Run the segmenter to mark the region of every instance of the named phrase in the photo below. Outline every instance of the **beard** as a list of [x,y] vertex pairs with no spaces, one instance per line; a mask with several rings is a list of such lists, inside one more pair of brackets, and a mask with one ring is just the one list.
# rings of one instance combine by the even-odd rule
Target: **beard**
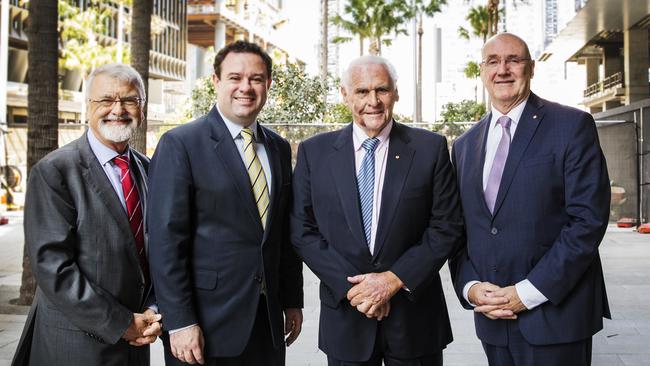
[[120,143],[128,141],[133,135],[137,127],[138,123],[137,119],[133,118],[128,124],[112,124],[106,123],[107,119],[99,121],[98,129],[102,136],[107,140],[116,143]]

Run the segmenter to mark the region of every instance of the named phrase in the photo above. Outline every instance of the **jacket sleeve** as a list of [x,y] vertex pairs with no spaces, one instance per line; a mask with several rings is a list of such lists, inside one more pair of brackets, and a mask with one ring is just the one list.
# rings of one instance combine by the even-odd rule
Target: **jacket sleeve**
[[[288,212],[283,212],[282,231],[279,273],[280,299],[283,309],[292,308],[303,308],[304,302],[302,266],[302,262],[291,245],[290,230],[290,225]],[[287,143],[283,152],[282,161],[286,163],[287,169],[291,170],[291,156],[290,147]],[[287,210],[290,210],[291,206],[292,193],[290,189],[288,193],[289,199]]]
[[606,163],[599,144],[595,122],[589,114],[583,113],[580,123],[572,124],[574,128],[566,131],[569,135],[567,147],[564,158],[564,193],[565,211],[568,219],[552,246],[532,269],[527,278],[535,287],[555,305],[559,304],[573,289],[598,256],[598,248],[607,228],[611,195]]
[[45,297],[74,325],[80,329],[107,343],[116,344],[133,320],[133,313],[110,294],[86,278],[78,266],[76,255],[79,242],[76,229],[77,216],[80,214],[74,205],[72,196],[60,171],[50,161],[42,161],[31,170],[28,184],[25,207],[25,240],[30,260],[30,264],[39,286]]
[[293,200],[291,216],[291,241],[297,253],[328,289],[331,305],[336,305],[346,297],[348,291],[352,286],[347,280],[347,276],[352,276],[361,273],[347,260],[331,246],[319,230],[319,226],[314,213],[311,188],[311,177],[308,156],[304,144],[299,144],[297,160],[293,180]]
[[193,224],[192,215],[194,202],[192,177],[188,157],[184,145],[168,132],[160,139],[149,167],[149,192],[147,210],[147,225],[149,233],[149,248],[148,256],[152,281],[155,289],[156,299],[166,329],[178,329],[198,323],[194,305],[190,268]]

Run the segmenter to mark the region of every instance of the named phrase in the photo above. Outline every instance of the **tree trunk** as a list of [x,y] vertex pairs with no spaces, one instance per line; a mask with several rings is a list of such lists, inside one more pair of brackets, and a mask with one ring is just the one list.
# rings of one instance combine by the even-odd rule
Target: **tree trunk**
[[499,8],[500,0],[488,0],[488,38],[498,33]]
[[[140,74],[143,80],[145,88],[145,95],[148,95],[149,66],[151,45],[151,21],[153,10],[153,0],[139,0],[133,2],[132,10],[131,33],[131,64]],[[147,109],[148,103],[148,96],[142,107],[145,116],[130,142],[130,145],[139,151],[146,154]]]
[[360,36],[359,37],[359,47],[360,45],[359,52],[359,56],[363,56],[364,52],[364,38]]
[[328,9],[328,0],[321,0],[322,23],[321,36],[321,65],[320,76],[322,85],[326,85],[327,81],[328,71],[328,47],[329,43],[328,34],[328,26],[329,22]]
[[[27,165],[28,177],[32,167],[44,156],[58,147],[58,34],[57,29],[58,13],[57,2],[49,0],[31,0],[29,4],[28,51],[28,118]],[[25,246],[23,258],[23,271],[19,298],[16,303],[23,305],[31,304],[36,288],[35,280],[31,271],[27,249]]]

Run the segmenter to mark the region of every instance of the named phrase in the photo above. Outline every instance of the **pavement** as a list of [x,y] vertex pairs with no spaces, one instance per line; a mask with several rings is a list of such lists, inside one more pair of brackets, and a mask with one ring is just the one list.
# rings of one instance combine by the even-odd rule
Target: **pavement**
[[[605,278],[613,319],[604,321],[604,329],[595,335],[593,343],[593,366],[650,366],[650,285],[650,235],[639,234],[629,229],[620,229],[612,226],[608,230],[600,249],[604,268]],[[17,298],[21,279],[23,245],[22,212],[8,212],[9,224],[0,226],[0,366],[9,366],[14,353],[28,312],[28,307],[12,305],[9,300]],[[448,269],[443,267],[441,274],[454,334],[454,340],[444,352],[445,366],[485,366],[487,362],[480,344],[475,335],[472,312],[462,309],[452,290]],[[318,298],[318,279],[305,267],[305,303],[303,331],[299,338],[287,351],[287,366],[327,365],[325,355],[317,349],[319,303]],[[152,366],[164,366],[161,344],[159,340],[152,346]]]

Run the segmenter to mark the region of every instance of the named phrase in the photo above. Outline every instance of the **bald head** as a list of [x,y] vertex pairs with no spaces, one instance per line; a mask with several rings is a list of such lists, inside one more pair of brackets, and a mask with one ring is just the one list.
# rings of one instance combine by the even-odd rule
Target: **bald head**
[[505,33],[500,33],[493,36],[486,41],[481,50],[482,56],[484,60],[486,56],[486,49],[489,49],[492,44],[496,43],[501,41],[512,42],[521,46],[524,52],[525,57],[529,59],[532,58],[528,47],[526,43],[523,39],[516,35],[508,32],[503,32]]

